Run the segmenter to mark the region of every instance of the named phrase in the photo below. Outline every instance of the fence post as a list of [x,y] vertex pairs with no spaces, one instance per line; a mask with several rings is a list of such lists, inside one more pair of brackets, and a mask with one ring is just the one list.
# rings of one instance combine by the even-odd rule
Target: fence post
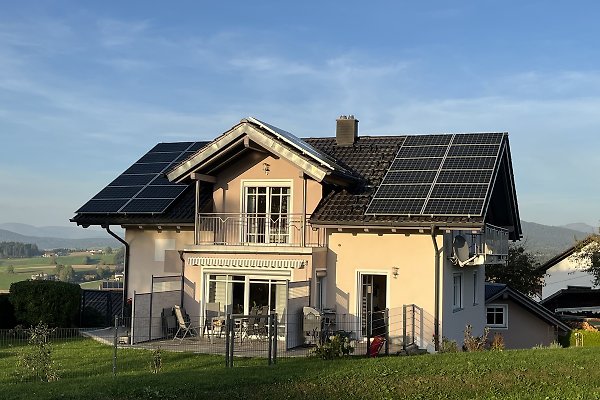
[[411,343],[416,343],[415,336],[415,328],[416,330],[415,323],[415,304],[412,304],[411,307],[412,311],[411,314],[411,330],[412,334],[411,339]]
[[229,350],[230,344],[229,346],[230,336],[230,316],[231,315],[227,314],[225,324],[226,335],[225,338],[225,360],[226,368],[230,368],[229,355]]
[[387,307],[384,311],[384,315],[385,333],[385,354],[389,356],[389,310]]
[[112,368],[113,376],[116,376],[117,368],[117,356],[118,334],[118,329],[119,321],[118,316],[115,316],[114,325],[114,331],[113,352],[113,364]]
[[[234,353],[235,333],[235,316],[234,318],[230,318],[230,334],[229,347],[230,345],[229,352],[229,364],[230,368],[232,368],[234,364],[233,360],[234,358]],[[241,324],[241,319],[240,322]]]
[[366,349],[366,356],[369,357],[369,351],[371,343],[371,337],[372,331],[371,333],[372,319],[372,312],[368,311],[367,311],[366,315],[367,319],[366,324],[367,344]]
[[406,350],[407,346],[407,333],[406,335],[407,329],[407,320],[406,305],[403,305],[403,322],[402,320],[403,328],[403,350]]
[[424,309],[420,307],[419,309],[420,313],[420,347],[423,348],[424,348]]
[[273,314],[274,318],[273,319],[273,333],[274,331],[273,338],[273,364],[275,365],[277,362],[277,357],[278,337],[278,322],[277,313]]
[[268,366],[272,365],[272,351],[273,343],[272,336],[273,332],[272,328],[273,322],[273,314],[269,314],[267,323],[268,343]]

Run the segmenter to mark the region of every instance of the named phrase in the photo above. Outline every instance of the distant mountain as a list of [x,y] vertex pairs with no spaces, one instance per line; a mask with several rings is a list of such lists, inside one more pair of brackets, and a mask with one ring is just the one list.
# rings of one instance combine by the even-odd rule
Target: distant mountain
[[79,248],[101,248],[109,246],[114,247],[118,247],[122,245],[115,239],[105,234],[107,237],[86,238],[74,239],[66,238],[46,237],[22,235],[5,229],[0,229],[0,242],[7,241],[11,241],[25,243],[34,243],[41,249],[68,248],[74,249]]
[[[22,235],[40,237],[49,237],[71,239],[96,238],[101,238],[107,236],[106,232],[98,228],[91,227],[86,229],[74,225],[72,226],[45,226],[39,227],[21,223],[12,223],[0,223],[0,228],[9,231]],[[115,229],[115,232],[119,233],[119,229]]]
[[[535,254],[538,259],[542,263],[555,256],[572,246],[578,241],[583,239],[591,234],[595,230],[587,231],[583,231],[557,226],[551,226],[525,221],[521,221],[524,237],[521,242],[527,250]],[[570,224],[570,226],[581,226],[586,224]]]
[[571,224],[564,225],[561,227],[567,228],[573,230],[590,233],[598,233],[598,228],[592,226],[584,223],[569,223]]

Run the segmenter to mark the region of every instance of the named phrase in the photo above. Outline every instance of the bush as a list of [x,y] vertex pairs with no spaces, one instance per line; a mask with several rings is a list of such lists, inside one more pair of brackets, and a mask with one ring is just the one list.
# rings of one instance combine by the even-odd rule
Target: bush
[[493,337],[492,341],[490,345],[490,350],[495,351],[503,351],[505,348],[505,343],[502,334],[498,333],[495,333]]
[[578,330],[572,330],[569,334],[561,340],[563,345],[568,346],[575,347],[576,343],[575,334],[580,333],[583,338],[583,347],[600,347],[600,332],[596,331]]
[[14,312],[17,322],[25,324],[29,326],[33,326],[41,322],[56,327],[75,327],[78,320],[81,292],[79,285],[64,282],[46,281],[23,281],[11,284],[10,291],[10,301],[14,308]]
[[484,331],[482,336],[473,336],[472,331],[472,325],[467,325],[464,332],[464,339],[463,350],[470,352],[481,351],[485,350],[487,343],[488,336],[489,332],[489,328],[485,326]]
[[347,356],[353,353],[354,349],[349,338],[341,335],[337,335],[330,337],[328,341],[317,346],[314,351],[313,355],[319,358],[326,360],[330,360]]
[[0,329],[11,329],[17,324],[16,319],[14,313],[14,309],[9,299],[9,294],[0,294]]
[[22,380],[26,380],[31,376],[38,378],[43,382],[49,382],[59,380],[59,375],[52,356],[52,349],[50,337],[55,330],[49,329],[47,325],[40,323],[37,326],[27,329],[26,332],[28,336],[28,346],[20,351],[18,355],[17,368],[17,374],[20,375]]
[[439,351],[439,353],[454,353],[458,352],[458,346],[456,341],[448,339],[449,338],[443,337],[442,338],[442,342]]

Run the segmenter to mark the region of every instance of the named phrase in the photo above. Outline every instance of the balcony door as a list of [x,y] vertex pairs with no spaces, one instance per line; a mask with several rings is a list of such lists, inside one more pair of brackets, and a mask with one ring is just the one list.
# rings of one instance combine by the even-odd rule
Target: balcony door
[[272,186],[248,186],[244,188],[244,242],[251,243],[263,243],[267,244],[284,243],[289,243],[289,221],[290,187]]

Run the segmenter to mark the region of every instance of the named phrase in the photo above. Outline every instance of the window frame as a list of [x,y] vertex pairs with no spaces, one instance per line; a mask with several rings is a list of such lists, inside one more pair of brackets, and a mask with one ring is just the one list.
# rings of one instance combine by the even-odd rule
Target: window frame
[[[463,309],[463,293],[464,287],[463,272],[454,272],[453,275],[453,301],[452,306],[454,312],[459,311]],[[457,277],[459,283],[458,294],[458,300],[457,298]],[[459,304],[456,303],[457,299]]]
[[[508,304],[486,304],[486,326],[490,328],[497,329],[508,329]],[[500,309],[502,310],[503,324],[498,324],[496,323],[492,324],[488,323],[488,314],[491,308]],[[497,311],[492,311],[496,314],[497,314]]]

